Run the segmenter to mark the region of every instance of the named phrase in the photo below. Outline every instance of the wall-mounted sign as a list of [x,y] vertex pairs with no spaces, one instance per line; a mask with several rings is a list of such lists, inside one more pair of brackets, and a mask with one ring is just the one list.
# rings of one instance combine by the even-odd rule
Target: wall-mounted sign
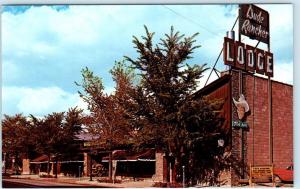
[[233,121],[232,123],[232,127],[235,128],[239,129],[240,128],[244,129],[248,128],[248,124],[246,122],[238,121]]
[[244,5],[240,5],[239,14],[239,28],[240,34],[246,35],[252,39],[255,39],[263,42],[267,44],[269,44],[270,37],[269,34],[269,13],[266,11],[254,5],[250,4],[242,4]]
[[233,102],[235,106],[237,109],[238,116],[239,120],[243,120],[245,117],[245,113],[247,113],[250,109],[248,104],[243,94],[240,94],[239,100],[237,102],[233,97]]
[[264,74],[270,77],[273,77],[273,54],[270,52],[264,51],[260,49],[247,45],[241,42],[235,41],[229,38],[225,37],[223,46],[224,52],[223,54],[224,60],[225,65],[227,65],[253,73],[255,72],[260,74]]
[[246,115],[245,114],[250,111],[249,105],[248,104],[243,94],[241,94],[237,102],[233,97],[233,102],[237,110],[238,118],[239,120],[237,121],[233,121],[232,123],[232,127],[237,128],[248,128],[248,124],[245,122],[242,121],[245,120]]

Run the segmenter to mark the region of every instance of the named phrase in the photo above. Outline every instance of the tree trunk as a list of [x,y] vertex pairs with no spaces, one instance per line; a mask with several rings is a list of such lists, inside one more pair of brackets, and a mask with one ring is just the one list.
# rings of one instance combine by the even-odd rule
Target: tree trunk
[[170,157],[168,153],[167,152],[165,157],[167,166],[166,165],[167,169],[166,174],[167,172],[166,179],[167,184],[169,187],[170,181]]
[[110,151],[109,154],[109,179],[111,182],[112,178],[112,151]]

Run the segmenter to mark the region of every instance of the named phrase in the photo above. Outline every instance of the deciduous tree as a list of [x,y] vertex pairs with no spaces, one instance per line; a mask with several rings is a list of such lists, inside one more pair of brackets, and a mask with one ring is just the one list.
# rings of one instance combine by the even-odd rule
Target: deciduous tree
[[52,156],[56,156],[62,148],[62,146],[64,138],[62,129],[63,127],[64,112],[58,112],[60,113],[53,112],[55,113],[49,114],[42,119],[39,119],[31,115],[33,125],[35,125],[35,130],[34,134],[36,139],[36,149],[40,154],[44,154],[47,155],[48,159],[47,170],[48,176],[50,173],[50,160]]
[[131,70],[125,67],[122,62],[116,62],[115,67],[110,71],[116,84],[115,92],[111,94],[105,94],[102,81],[100,77],[94,75],[93,72],[86,68],[82,70],[82,76],[83,78],[82,83],[75,83],[79,86],[83,88],[83,91],[79,91],[79,94],[88,105],[88,108],[91,113],[90,116],[91,117],[90,121],[87,125],[88,132],[89,132],[98,138],[94,141],[94,144],[99,146],[110,151],[109,155],[110,159],[109,164],[109,178],[112,179],[112,163],[111,161],[112,151],[118,147],[127,145],[130,140],[131,127],[126,118],[126,110],[121,103],[127,101],[129,96],[126,92],[131,88],[133,75]]
[[60,159],[69,158],[73,157],[79,153],[79,147],[76,141],[76,135],[81,131],[84,120],[84,116],[82,114],[82,109],[75,108],[71,108],[66,112],[54,112],[44,117],[39,119],[32,115],[31,116],[31,123],[35,129],[34,130],[31,136],[35,138],[36,149],[35,149],[38,153],[48,155],[48,161],[47,172],[49,175],[50,169],[50,160],[52,156],[57,161]]
[[14,157],[17,164],[21,164],[21,158],[25,157],[28,158],[32,157],[34,154],[34,138],[30,136],[30,135],[33,130],[33,129],[26,118],[26,117],[21,114],[17,114],[13,116],[5,115],[4,114],[4,118],[2,121],[2,150],[5,154],[6,152],[6,157]]

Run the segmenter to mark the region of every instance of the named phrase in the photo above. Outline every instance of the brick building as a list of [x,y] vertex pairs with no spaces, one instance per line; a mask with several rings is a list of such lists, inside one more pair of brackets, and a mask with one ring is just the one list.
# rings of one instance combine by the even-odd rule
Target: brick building
[[[293,162],[293,86],[275,81],[269,80],[252,74],[242,73],[233,69],[225,73],[220,78],[195,93],[196,98],[204,95],[211,99],[223,99],[224,103],[221,115],[225,118],[224,127],[226,127],[228,132],[225,141],[225,149],[238,161],[243,164],[232,168],[230,172],[224,174],[229,182],[226,184],[236,185],[239,179],[248,177],[247,170],[250,164],[255,165],[269,165],[274,164],[274,168],[285,168]],[[118,166],[125,162],[130,162],[134,165],[137,163],[152,167],[150,173],[145,176],[150,177],[157,182],[174,181],[175,176],[171,166],[168,174],[167,162],[163,153],[156,150],[156,153],[151,153],[147,161],[136,156],[132,159],[123,157],[123,159],[114,158],[115,162],[119,161]],[[242,122],[247,124],[246,128],[234,127],[235,122],[239,121],[237,109],[233,101],[239,99],[240,94],[244,95],[245,99],[249,106],[249,112],[245,113],[245,116]],[[83,149],[82,168],[82,175],[89,176],[90,171],[90,165],[89,147],[86,152]],[[97,159],[107,164],[107,161],[102,161],[107,154],[100,154],[101,158],[92,158]],[[23,168],[24,173],[29,171]],[[126,175],[131,175],[131,172],[126,173]],[[129,169],[130,165],[125,165]],[[172,175],[168,180],[168,175]],[[82,140],[88,141],[86,138]]]
[[[233,69],[229,72],[224,72],[220,78],[195,93],[196,98],[203,95],[207,96],[211,99],[223,99],[224,103],[221,116],[225,118],[223,127],[227,128],[227,136],[225,140],[225,147],[230,154],[238,161],[242,163],[228,173],[224,174],[229,182],[226,184],[236,185],[239,179],[248,177],[247,170],[250,164],[255,165],[269,165],[274,164],[274,168],[285,168],[293,162],[293,93],[293,86],[275,81],[270,80],[271,91],[269,85],[268,79],[246,73],[241,73]],[[172,165],[170,165],[170,172],[168,175],[168,165],[163,152],[156,151],[155,157],[151,158],[154,166],[153,175],[153,181],[158,182],[175,181],[175,173],[172,169]],[[234,127],[234,122],[239,120],[236,107],[233,102],[233,98],[237,100],[240,94],[243,94],[249,106],[250,110],[242,121],[247,124],[247,128],[240,128]],[[89,162],[87,153],[85,153],[84,164],[84,174],[89,175],[88,164]]]
[[[240,72],[232,69],[230,72],[222,73],[222,77],[213,82],[196,93],[196,95],[206,95],[211,99],[223,99],[224,103],[222,115],[225,119],[224,126],[228,128],[230,139],[229,141],[225,141],[225,145],[230,147],[231,154],[236,160],[241,162],[243,166],[238,167],[238,170],[232,168],[229,178],[231,185],[236,185],[239,179],[248,177],[247,170],[250,164],[255,165],[269,165],[273,164],[275,168],[285,168],[293,163],[293,86],[275,81],[270,80],[250,74]],[[246,128],[234,127],[239,120],[236,106],[233,102],[233,99],[239,99],[240,94],[244,95],[245,99],[249,106],[250,111],[246,113],[243,122],[247,124]]]

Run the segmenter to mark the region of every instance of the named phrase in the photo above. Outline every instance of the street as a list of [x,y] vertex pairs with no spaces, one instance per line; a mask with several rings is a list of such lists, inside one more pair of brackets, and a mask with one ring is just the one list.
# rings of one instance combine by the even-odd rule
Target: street
[[5,188],[104,188],[103,186],[95,185],[80,184],[72,183],[62,183],[53,181],[45,180],[41,180],[23,179],[3,179],[2,184],[3,184],[2,187]]

